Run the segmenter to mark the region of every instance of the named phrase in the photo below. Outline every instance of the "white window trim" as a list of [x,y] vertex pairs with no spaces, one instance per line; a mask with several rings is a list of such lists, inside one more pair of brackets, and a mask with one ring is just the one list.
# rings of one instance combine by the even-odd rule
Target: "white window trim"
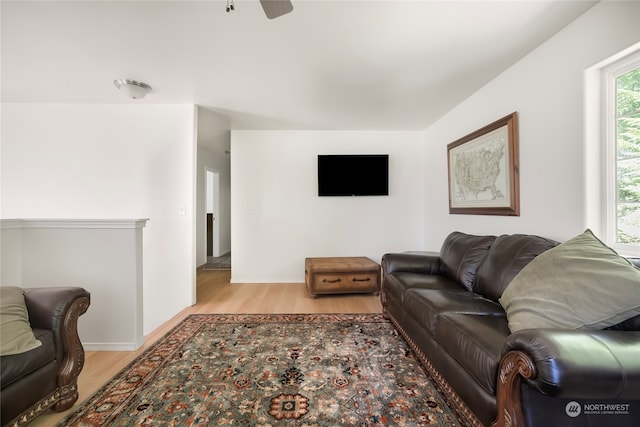
[[615,79],[619,76],[640,67],[640,48],[634,52],[611,64],[603,69],[602,77],[603,99],[604,99],[602,116],[604,120],[603,135],[604,142],[603,146],[604,154],[604,196],[602,206],[605,225],[604,238],[606,244],[621,254],[631,256],[640,256],[640,246],[617,243],[617,155],[616,116],[615,112],[616,94]]

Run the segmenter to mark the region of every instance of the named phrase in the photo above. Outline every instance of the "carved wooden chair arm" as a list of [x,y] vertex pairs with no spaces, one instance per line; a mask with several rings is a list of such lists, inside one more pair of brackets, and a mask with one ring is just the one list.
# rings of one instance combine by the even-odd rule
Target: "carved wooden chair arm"
[[497,419],[492,423],[492,427],[525,427],[525,422],[521,396],[521,387],[523,380],[535,378],[537,374],[535,366],[532,360],[526,353],[519,351],[510,351],[503,356],[500,364],[497,385]]

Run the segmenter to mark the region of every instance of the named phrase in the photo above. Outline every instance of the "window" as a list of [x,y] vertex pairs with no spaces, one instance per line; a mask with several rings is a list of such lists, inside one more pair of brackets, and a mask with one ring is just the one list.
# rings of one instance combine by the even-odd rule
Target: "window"
[[607,159],[606,208],[605,216],[607,225],[607,243],[623,254],[640,255],[640,52],[635,53],[607,67],[604,74],[605,99],[606,111],[604,115],[605,119]]

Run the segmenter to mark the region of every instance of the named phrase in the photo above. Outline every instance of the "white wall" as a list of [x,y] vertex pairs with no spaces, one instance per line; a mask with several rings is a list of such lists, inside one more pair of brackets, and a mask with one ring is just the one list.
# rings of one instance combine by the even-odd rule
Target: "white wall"
[[11,286],[19,286],[22,282],[22,255],[23,249],[22,240],[22,230],[17,227],[4,227],[0,222],[0,285]]
[[[309,257],[334,256],[367,256],[378,262],[384,253],[401,250],[419,249],[422,245],[425,197],[423,174],[424,169],[423,132],[333,131],[232,131],[231,140],[232,237],[233,247],[232,282],[304,282],[304,258]],[[317,154],[358,154],[362,153],[389,154],[389,177],[390,195],[386,197],[317,197]]]
[[[149,332],[194,301],[195,268],[193,208],[195,204],[195,110],[193,105],[84,105],[50,104],[2,104],[1,176],[1,199],[0,218],[77,218],[100,219],[150,218],[143,232],[144,334]],[[117,315],[119,307],[114,307],[113,315]],[[87,283],[88,290],[96,284]]]
[[225,152],[230,150],[230,134],[228,121],[220,114],[198,106],[197,155],[197,173],[196,238],[196,262],[198,266],[207,262],[206,247],[206,215],[208,211],[206,191],[207,187],[206,176],[207,170],[215,171],[219,175],[218,214],[216,218],[217,223],[219,248],[220,255],[230,252],[231,248],[230,165],[230,154]]
[[[583,231],[587,227],[585,193],[592,190],[585,187],[584,170],[585,153],[584,88],[583,74],[587,68],[640,40],[640,2],[601,2],[458,106],[425,131],[426,150],[425,160],[429,166],[426,170],[425,181],[430,198],[425,210],[425,248],[437,250],[448,233],[455,230],[478,234],[533,233],[563,241]],[[514,111],[519,112],[520,182],[521,217],[501,217],[466,215],[449,215],[447,185],[447,144]]]

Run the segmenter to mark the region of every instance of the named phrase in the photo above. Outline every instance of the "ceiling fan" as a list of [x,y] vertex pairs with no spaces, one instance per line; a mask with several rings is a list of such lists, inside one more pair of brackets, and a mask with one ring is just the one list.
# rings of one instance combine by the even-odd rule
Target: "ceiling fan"
[[[259,0],[266,15],[268,19],[273,19],[286,14],[293,10],[293,6],[290,0]],[[227,0],[226,12],[235,11],[234,0]]]

